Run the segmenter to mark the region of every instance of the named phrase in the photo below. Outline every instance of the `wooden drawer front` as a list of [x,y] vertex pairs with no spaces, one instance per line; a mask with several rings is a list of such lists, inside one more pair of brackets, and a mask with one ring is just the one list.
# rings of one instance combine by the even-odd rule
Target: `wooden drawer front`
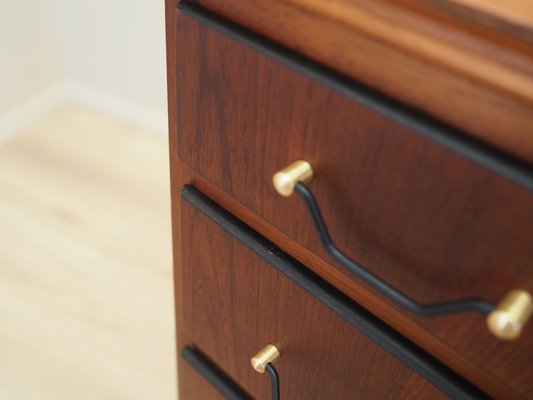
[[[250,357],[267,343],[272,343],[280,349],[281,357],[275,364],[281,379],[281,397],[288,399],[380,399],[447,398],[445,394],[416,373],[414,368],[454,398],[476,398],[485,396],[383,323],[316,276],[191,187],[185,187],[181,209],[181,273],[178,290],[182,305],[181,321],[184,337],[182,343],[196,346],[221,368],[254,398],[267,399],[270,388],[268,377],[257,373],[251,368]],[[412,369],[375,343],[377,342],[410,365]],[[179,385],[187,385],[187,378],[183,376]]]
[[[197,349],[190,346],[184,346],[179,353],[181,360],[186,362],[180,363],[180,375],[186,376],[186,384],[180,386],[181,394],[180,399],[208,399],[212,400],[222,398],[234,400],[249,400],[250,396],[211,360],[210,360]],[[206,386],[206,381],[210,384]],[[192,369],[196,370],[193,373]]]
[[204,376],[201,375],[197,369],[192,366],[187,362],[180,362],[180,377],[185,376],[186,378],[186,384],[179,384],[179,399],[190,400],[201,400],[205,399],[214,400],[221,400],[225,398],[216,388],[214,385],[208,383]]
[[[178,15],[177,51],[178,57],[176,73],[179,129],[177,141],[178,156],[181,161],[316,255],[344,272],[324,251],[301,200],[295,196],[284,199],[274,191],[271,181],[274,173],[295,160],[305,159],[313,165],[316,175],[310,185],[319,203],[333,239],[346,253],[384,281],[422,303],[432,303],[476,296],[497,304],[510,289],[523,289],[533,292],[532,262],[533,258],[533,194],[521,187],[320,84],[185,16]],[[519,340],[505,344],[487,331],[484,315],[465,313],[433,318],[415,316],[397,308],[449,347],[504,384],[523,394],[531,390],[533,372],[530,368],[515,374],[517,365],[528,365],[533,355],[533,325],[529,324]],[[358,280],[346,273],[350,280]]]

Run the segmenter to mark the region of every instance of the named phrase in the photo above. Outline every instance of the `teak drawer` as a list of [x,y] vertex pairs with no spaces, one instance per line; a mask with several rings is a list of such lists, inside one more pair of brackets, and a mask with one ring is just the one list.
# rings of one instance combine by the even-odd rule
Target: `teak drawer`
[[[533,290],[531,263],[533,259],[533,193],[498,174],[319,83],[179,13],[176,51],[178,55],[176,72],[179,131],[177,135],[177,153],[180,160],[299,244],[303,249],[316,255],[353,282],[349,295],[355,298],[370,289],[332,260],[322,247],[302,201],[296,197],[283,198],[274,191],[271,183],[274,172],[301,158],[310,162],[317,174],[309,186],[315,194],[333,239],[342,250],[388,284],[422,303],[434,303],[477,296],[496,304],[512,289]],[[506,343],[494,338],[487,330],[484,316],[476,313],[463,313],[431,318],[413,315],[391,303],[399,313],[403,313],[477,367],[523,396],[532,389],[533,373],[530,367],[516,372],[516,365],[529,365],[533,346],[533,327],[529,324],[518,340]],[[319,263],[310,267],[324,277],[330,274]]]
[[[182,343],[196,348],[214,363],[252,398],[269,399],[270,383],[267,375],[259,374],[252,369],[250,358],[268,342],[280,348],[281,358],[274,364],[280,376],[281,397],[287,399],[409,399],[472,398],[482,398],[486,396],[339,292],[192,187],[187,185],[182,191],[181,214],[181,268],[178,291],[182,307],[181,329],[185,332]],[[200,389],[193,397],[188,377],[180,381],[181,390],[192,395],[185,400],[206,398]],[[414,371],[424,374],[426,380]]]

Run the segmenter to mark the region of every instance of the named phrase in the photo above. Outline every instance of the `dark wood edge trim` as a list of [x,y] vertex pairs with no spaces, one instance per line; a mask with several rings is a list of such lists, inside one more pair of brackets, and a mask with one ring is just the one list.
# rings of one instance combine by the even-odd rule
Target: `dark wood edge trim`
[[285,253],[268,240],[207,197],[191,185],[185,185],[181,191],[181,197],[230,234],[276,269],[346,321],[360,331],[445,393],[455,399],[488,399],[487,395],[411,341],[403,336],[327,282]]
[[189,346],[185,346],[181,351],[181,357],[185,360],[217,390],[223,396],[227,399],[234,400],[250,400],[253,398],[246,393],[230,378],[217,366],[197,350]]
[[190,1],[181,1],[178,5],[178,9],[185,14],[229,37],[309,77],[351,99],[407,127],[417,133],[508,179],[522,186],[533,192],[533,166],[478,140],[465,134],[456,128],[441,122],[434,118],[410,107],[350,78],[343,75],[280,44],[237,24]]

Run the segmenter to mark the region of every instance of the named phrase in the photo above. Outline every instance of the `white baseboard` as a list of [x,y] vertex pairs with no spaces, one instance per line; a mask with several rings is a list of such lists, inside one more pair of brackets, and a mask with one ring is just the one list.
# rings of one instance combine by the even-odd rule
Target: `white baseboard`
[[135,126],[155,133],[166,134],[168,130],[167,113],[162,113],[137,104],[129,100],[92,87],[76,80],[68,79],[63,82],[65,96],[68,102],[84,107]]
[[0,144],[65,103],[75,104],[151,132],[166,135],[168,130],[166,113],[162,113],[137,104],[129,100],[95,88],[73,79],[66,79],[51,86],[23,103],[0,115]]
[[62,83],[56,83],[19,105],[3,113],[0,113],[0,143],[4,142],[27,127],[42,118],[65,102],[64,87]]

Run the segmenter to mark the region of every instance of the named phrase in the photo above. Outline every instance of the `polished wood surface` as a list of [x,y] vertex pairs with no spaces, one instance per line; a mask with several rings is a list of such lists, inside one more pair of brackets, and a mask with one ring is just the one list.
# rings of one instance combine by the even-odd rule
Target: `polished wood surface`
[[[506,26],[510,28],[515,28],[516,33],[525,35],[530,34],[533,29],[533,3],[528,0],[493,0],[489,1],[479,0],[448,0],[439,2],[439,6],[453,10],[458,13],[469,15],[475,15],[479,18],[486,17],[488,23],[492,22],[495,25]],[[526,36],[531,39],[531,35]]]
[[450,12],[448,8],[418,1],[362,0],[335,0],[327,2],[312,0],[285,0],[317,15],[329,18],[352,29],[391,44],[404,52],[444,67],[470,79],[500,89],[529,101],[533,101],[533,59],[527,57],[531,56],[530,39],[526,34],[526,42],[523,35],[515,35],[516,30],[503,28],[495,29],[482,18],[471,14],[470,18]]
[[314,59],[457,127],[482,140],[531,162],[533,158],[532,126],[533,122],[533,102],[531,86],[533,79],[533,59],[531,43],[515,37],[503,29],[483,26],[474,18],[457,17],[447,8],[423,1],[371,1],[361,2],[343,1],[325,2],[309,0],[267,0],[259,2],[251,0],[200,0],[200,4]]
[[[401,330],[419,339],[424,335],[404,322],[408,318],[427,332],[422,342],[428,349],[491,393],[505,393],[508,398],[530,391],[531,371],[525,368],[516,374],[516,365],[527,365],[531,355],[531,325],[520,340],[507,345],[488,334],[483,316],[467,314],[431,319],[389,316],[393,308],[374,299],[356,280],[334,265],[320,247],[302,203],[297,198],[283,199],[271,187],[271,177],[276,170],[299,158],[310,160],[318,173],[310,186],[316,194],[333,237],[343,249],[389,283],[422,302],[442,301],[462,297],[480,296],[496,303],[508,290],[518,287],[531,290],[533,286],[529,272],[531,256],[532,195],[528,192],[334,93],[325,88],[180,15],[178,32],[188,40],[177,40],[176,53],[189,55],[178,59],[176,76],[179,98],[184,99],[176,113],[181,125],[175,148],[182,162],[191,166],[230,195],[326,262],[318,260],[280,235],[276,242],[337,285],[344,275],[343,290]],[[232,202],[219,195],[224,206]],[[251,224],[260,229],[256,218]]]
[[[272,343],[280,349],[281,357],[275,364],[281,379],[281,397],[288,399],[378,399],[447,398],[445,395],[335,314],[299,287],[281,275],[270,265],[186,202],[181,203],[181,250],[180,293],[183,301],[182,322],[186,329],[186,340],[197,346],[255,398],[266,399],[270,397],[270,382],[267,375],[257,373],[250,364],[250,358],[267,343]],[[188,382],[182,382],[185,392]]]
[[[471,296],[497,287],[490,300],[495,302],[506,292],[508,282],[521,282],[531,289],[531,258],[509,265],[509,261],[519,260],[529,234],[524,226],[531,221],[530,196],[518,188],[461,159],[431,145],[377,119],[377,136],[393,142],[379,146],[371,140],[350,141],[358,134],[351,130],[331,133],[333,126],[360,126],[357,117],[345,117],[352,109],[330,95],[306,82],[303,96],[299,78],[281,77],[286,88],[272,87],[267,79],[277,80],[267,62],[257,62],[244,49],[229,55],[235,48],[176,12],[176,1],[166,0],[170,137],[175,265],[180,272],[179,189],[184,183],[194,183],[198,188],[399,331],[496,398],[515,399],[532,397],[530,357],[531,326],[527,328],[519,342],[503,343],[488,335],[482,316],[471,314],[439,320],[421,320],[402,312],[332,264],[319,248],[298,199],[281,199],[270,188],[271,173],[297,158],[311,156],[319,174],[311,186],[323,205],[333,238],[345,249],[360,255],[387,277],[404,284],[406,293],[435,298],[444,294],[452,298],[463,291]],[[207,0],[199,2],[249,27],[456,126],[529,162],[533,161],[532,107],[515,95],[405,53],[391,46],[297,5],[279,1],[251,2],[223,2]],[[181,321],[180,274],[175,274],[177,326],[180,345],[191,339]],[[339,164],[334,148],[342,146],[344,161],[349,153],[358,177],[347,178]],[[318,157],[322,142],[312,133],[303,139],[299,134],[320,128],[327,139],[327,158]],[[255,94],[260,87],[277,99],[284,109],[282,120],[273,111],[280,107]],[[329,111],[327,122],[310,117],[310,128],[302,129],[302,115],[324,114],[321,107]],[[425,261],[435,250],[446,256],[441,260],[433,259],[433,269],[427,273]],[[231,66],[239,62],[241,88],[226,92],[237,79]],[[376,117],[363,112],[366,133],[376,122]],[[421,242],[410,241],[418,228],[435,236],[419,235]],[[260,142],[252,132],[269,132],[268,141]],[[489,271],[482,276],[468,272],[471,266]],[[485,251],[499,256],[485,265]],[[287,100],[281,99],[291,87],[298,91]],[[407,214],[397,213],[408,203],[413,206]],[[456,282],[450,271],[459,271],[461,279]],[[364,183],[369,189],[352,197]],[[181,145],[190,146],[191,154],[184,154]],[[187,384],[187,374],[180,374],[181,384]],[[274,148],[283,150],[273,155],[266,152]],[[252,95],[246,103],[238,95]],[[185,137],[194,132],[196,143]],[[466,276],[458,266],[468,266]],[[353,204],[367,203],[363,210]],[[390,137],[399,132],[402,140]],[[425,207],[428,199],[434,212]],[[264,80],[254,77],[265,72]],[[397,224],[408,230],[406,236]],[[507,250],[501,242],[512,244]],[[257,109],[268,103],[262,113]],[[383,171],[373,178],[374,170]],[[341,181],[335,180],[340,170]]]
[[[337,287],[392,326],[451,367],[457,372],[496,398],[507,399],[520,399],[524,398],[503,382],[496,380],[464,356],[458,353],[422,327],[405,314],[396,312],[393,306],[374,293],[367,291],[350,279],[346,279],[346,275],[309,251],[300,244],[287,236],[225,193],[208,182],[183,165],[176,162],[173,169],[177,177],[173,182],[173,210],[179,210],[179,189],[183,184],[191,182],[204,193],[213,199],[264,235],[268,237],[280,247],[294,256],[312,270],[319,273]],[[178,333],[178,348],[186,344],[186,329],[182,326],[181,309],[182,300],[179,294],[180,280],[179,274],[175,274],[174,279],[176,291],[176,317]],[[174,230],[174,253],[176,270],[179,271],[181,264],[178,256],[181,245],[179,241],[179,230]],[[173,225],[180,221],[179,212],[173,211]],[[180,382],[187,382],[187,375],[179,374]]]
[[191,366],[185,362],[180,362],[180,375],[187,377],[182,382],[179,387],[180,394],[179,395],[181,400],[224,400],[224,397],[203,377]]

